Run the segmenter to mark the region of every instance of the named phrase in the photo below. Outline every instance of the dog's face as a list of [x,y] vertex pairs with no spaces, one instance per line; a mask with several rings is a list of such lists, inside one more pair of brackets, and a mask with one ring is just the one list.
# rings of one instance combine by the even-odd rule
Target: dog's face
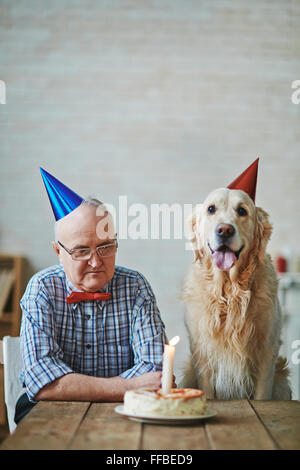
[[244,191],[222,188],[214,191],[207,197],[202,205],[198,205],[196,210],[192,217],[190,227],[192,231],[192,241],[194,248],[196,258],[202,255],[210,256],[214,266],[220,270],[227,271],[247,257],[248,252],[257,245],[258,256],[263,254],[268,239],[271,233],[271,226],[268,221],[268,215],[261,209],[256,207],[251,199]]

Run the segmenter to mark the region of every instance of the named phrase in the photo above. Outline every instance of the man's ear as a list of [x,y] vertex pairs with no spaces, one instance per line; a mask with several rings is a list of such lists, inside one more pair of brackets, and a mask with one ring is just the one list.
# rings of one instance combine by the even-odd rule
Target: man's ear
[[257,223],[256,230],[256,235],[258,239],[258,258],[261,263],[263,260],[267,243],[271,236],[272,230],[272,226],[269,220],[269,216],[267,212],[265,212],[261,207],[256,207],[256,218],[257,216],[256,225]]
[[202,205],[203,204],[197,204],[195,208],[193,210],[191,214],[187,219],[187,235],[188,239],[192,246],[194,254],[194,257],[193,262],[197,262],[197,259],[200,259],[200,254],[198,245],[197,240],[197,222],[199,222],[200,218],[200,213]]
[[52,241],[51,243],[54,251],[57,256],[59,257],[60,253],[60,248],[58,244],[56,243],[58,242]]

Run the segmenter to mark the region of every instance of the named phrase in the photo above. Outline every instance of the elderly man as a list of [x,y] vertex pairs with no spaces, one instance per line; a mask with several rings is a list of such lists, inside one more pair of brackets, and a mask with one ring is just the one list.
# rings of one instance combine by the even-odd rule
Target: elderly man
[[23,313],[21,328],[21,352],[23,361],[22,382],[27,391],[17,403],[15,421],[17,422],[40,400],[122,401],[126,390],[144,387],[160,388],[161,382],[162,354],[166,338],[164,328],[152,289],[144,277],[136,271],[115,265],[117,242],[112,226],[112,221],[107,212],[99,214],[99,208],[104,208],[101,202],[94,200],[79,200],[73,208],[56,221],[56,239],[52,246],[61,263],[35,274],[29,282],[21,303]]

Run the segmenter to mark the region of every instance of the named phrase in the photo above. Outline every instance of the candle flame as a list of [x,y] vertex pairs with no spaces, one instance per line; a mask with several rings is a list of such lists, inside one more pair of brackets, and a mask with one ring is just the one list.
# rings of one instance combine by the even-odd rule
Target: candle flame
[[179,336],[177,336],[173,337],[169,342],[169,346],[170,345],[174,346],[179,342],[180,338]]

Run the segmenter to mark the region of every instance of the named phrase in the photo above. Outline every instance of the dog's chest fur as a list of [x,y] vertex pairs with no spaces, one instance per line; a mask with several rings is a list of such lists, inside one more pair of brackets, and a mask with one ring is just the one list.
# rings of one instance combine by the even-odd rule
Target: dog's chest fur
[[[272,310],[271,296],[260,297],[255,283],[248,289],[238,283],[232,283],[226,274],[221,281],[211,277],[203,278],[196,265],[192,278],[196,283],[197,287],[190,282],[186,283],[189,287],[184,296],[187,305],[186,324],[190,333],[192,355],[199,386],[201,387],[201,375],[209,370],[210,381],[214,391],[215,397],[221,399],[251,397],[255,386],[255,379],[260,358],[267,340],[266,334],[268,330],[268,311]],[[265,312],[263,317],[261,311]]]

